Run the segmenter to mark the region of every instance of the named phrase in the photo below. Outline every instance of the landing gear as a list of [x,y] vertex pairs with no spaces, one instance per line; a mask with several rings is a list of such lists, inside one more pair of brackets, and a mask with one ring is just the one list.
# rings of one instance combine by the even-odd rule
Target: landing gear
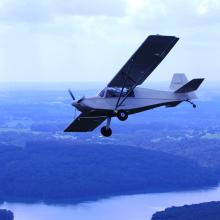
[[119,110],[117,113],[117,116],[120,121],[124,121],[127,120],[128,116],[127,112],[123,110]]
[[112,134],[112,129],[110,128],[106,129],[108,128],[105,126],[101,128],[101,134],[106,137],[110,137]]
[[102,127],[101,130],[101,134],[106,137],[110,137],[112,134],[112,129],[110,128],[111,118],[109,117],[107,118],[107,122],[106,126]]
[[196,104],[195,104],[191,101],[189,100],[185,100],[193,106],[193,108],[196,108]]

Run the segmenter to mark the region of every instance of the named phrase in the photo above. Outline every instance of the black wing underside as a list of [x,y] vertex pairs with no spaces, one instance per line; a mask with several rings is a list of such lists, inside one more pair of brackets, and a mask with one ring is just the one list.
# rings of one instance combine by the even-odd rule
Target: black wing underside
[[108,87],[125,87],[130,88],[142,84],[145,80],[154,70],[166,56],[170,51],[179,39],[179,38],[172,36],[150,35],[132,56],[116,75],[108,85]]
[[92,131],[97,127],[104,121],[105,121],[106,117],[101,116],[97,117],[91,117],[87,115],[81,114],[63,131],[68,132],[85,132]]

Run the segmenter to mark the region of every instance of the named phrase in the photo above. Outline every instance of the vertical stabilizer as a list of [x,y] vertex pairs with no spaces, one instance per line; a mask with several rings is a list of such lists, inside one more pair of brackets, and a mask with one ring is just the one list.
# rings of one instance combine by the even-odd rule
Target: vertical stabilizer
[[188,82],[186,75],[182,73],[175,73],[173,76],[170,86],[170,89],[174,91],[178,90],[180,88]]

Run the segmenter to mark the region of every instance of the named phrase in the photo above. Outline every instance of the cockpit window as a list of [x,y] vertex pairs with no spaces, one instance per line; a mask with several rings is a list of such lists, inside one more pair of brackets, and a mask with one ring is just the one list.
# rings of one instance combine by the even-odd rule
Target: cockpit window
[[104,97],[105,93],[105,90],[107,89],[103,89],[99,94],[100,97]]
[[[123,90],[122,95],[121,92],[122,88],[118,87],[108,87],[106,92],[106,89],[102,90],[99,95],[100,97],[104,97],[105,95],[105,91],[106,93],[106,98],[119,97],[121,93],[121,97],[125,97],[129,91],[129,89],[125,88]],[[134,93],[133,91],[129,93],[128,97],[134,97]]]

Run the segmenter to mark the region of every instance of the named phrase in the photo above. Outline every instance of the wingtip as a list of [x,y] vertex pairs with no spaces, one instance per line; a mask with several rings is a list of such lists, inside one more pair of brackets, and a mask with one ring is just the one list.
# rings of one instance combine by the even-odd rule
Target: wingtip
[[157,34],[153,34],[148,36],[149,37],[171,37],[175,38],[179,40],[180,38],[174,35],[169,35]]
[[66,130],[65,128],[63,132],[66,132],[64,133],[69,132],[69,127],[66,128]]
[[193,80],[197,80],[201,81],[201,83],[206,79],[204,78],[197,78]]

